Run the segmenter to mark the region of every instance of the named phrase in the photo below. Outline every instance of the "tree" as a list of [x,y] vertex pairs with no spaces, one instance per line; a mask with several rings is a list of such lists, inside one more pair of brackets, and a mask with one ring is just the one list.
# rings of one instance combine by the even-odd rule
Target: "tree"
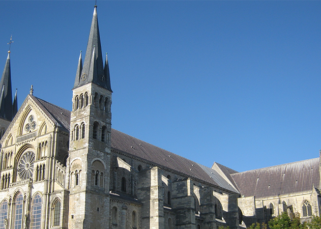
[[321,217],[317,216],[313,216],[310,223],[307,224],[310,229],[320,229],[321,227]]

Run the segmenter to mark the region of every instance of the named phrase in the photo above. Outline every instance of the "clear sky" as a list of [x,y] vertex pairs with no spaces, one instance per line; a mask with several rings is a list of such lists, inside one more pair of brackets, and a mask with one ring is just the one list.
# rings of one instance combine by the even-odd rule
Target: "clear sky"
[[[240,171],[248,170],[318,157],[321,144],[321,1],[131,1],[98,1],[98,15],[103,52],[108,52],[113,93],[112,118],[113,128],[207,166],[211,167],[214,161]],[[9,38],[13,36],[11,51],[12,84],[18,91],[19,107],[29,92],[30,84],[34,84],[34,95],[71,111],[72,91],[80,49],[85,53],[93,11],[94,1],[50,1],[0,0],[0,71],[2,72],[7,55]]]

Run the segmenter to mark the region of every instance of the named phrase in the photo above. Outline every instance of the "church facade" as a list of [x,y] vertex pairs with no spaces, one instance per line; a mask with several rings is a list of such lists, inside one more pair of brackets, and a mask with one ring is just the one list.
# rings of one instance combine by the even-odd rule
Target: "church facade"
[[130,136],[111,128],[112,94],[107,56],[103,62],[98,23],[97,8],[95,6],[84,63],[80,54],[72,96],[72,111],[66,110],[34,96],[32,90],[17,111],[17,93],[12,101],[10,62],[9,52],[1,80],[0,115],[1,148],[0,163],[0,229],[43,229],[47,228],[64,229],[98,228],[123,229],[171,228],[184,229],[210,229],[228,225],[231,229],[247,227],[254,222],[265,222],[284,211],[290,214],[300,213],[302,220],[309,220],[312,215],[320,215],[320,171],[319,158],[273,167],[239,173],[218,163],[209,168]]

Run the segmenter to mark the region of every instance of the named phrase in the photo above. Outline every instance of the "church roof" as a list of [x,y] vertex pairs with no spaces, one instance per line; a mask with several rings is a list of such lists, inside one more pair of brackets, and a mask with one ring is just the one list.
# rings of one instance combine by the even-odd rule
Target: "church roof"
[[[189,177],[198,179],[200,180],[222,188],[232,192],[239,192],[230,185],[215,171],[210,168],[199,164],[180,156],[145,142],[114,129],[112,129],[111,136],[111,147],[117,151],[134,156],[160,167],[171,169]],[[31,97],[52,121],[64,129],[69,132],[70,126],[70,111],[67,110],[47,102],[32,95],[30,95]]]
[[12,110],[13,112],[12,101],[12,95],[11,80],[11,76],[10,57],[10,51],[8,54],[4,69],[0,83],[0,88],[1,92],[3,90],[1,97],[0,106],[0,118],[10,121],[13,119]]
[[111,146],[115,149],[130,154],[134,156],[145,160],[151,162],[157,166],[168,168],[183,174],[189,177],[196,178],[198,179],[233,192],[239,192],[231,186],[215,171],[207,167],[194,162],[190,160],[165,150],[128,135],[114,129],[112,129],[111,138]]
[[45,113],[57,126],[62,128],[64,130],[69,132],[70,126],[70,116],[71,112],[68,110],[62,108],[43,100],[32,95],[29,95]]
[[254,196],[258,198],[262,197],[275,196],[290,193],[300,192],[307,191],[311,191],[313,187],[319,187],[320,174],[319,173],[319,158],[315,158],[307,160],[290,163],[264,168],[238,173],[235,173],[231,175],[235,182],[237,187],[240,192],[242,196],[246,197],[250,196]]
[[216,162],[213,164],[216,164],[224,174],[227,178],[234,186],[235,188],[236,186],[236,185],[231,175],[231,174],[238,173],[238,172],[230,168],[220,164]]

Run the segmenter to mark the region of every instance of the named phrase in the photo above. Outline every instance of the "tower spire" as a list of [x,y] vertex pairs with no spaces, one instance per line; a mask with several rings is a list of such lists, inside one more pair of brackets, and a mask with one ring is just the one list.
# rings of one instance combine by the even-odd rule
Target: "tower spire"
[[74,87],[75,89],[78,85],[81,79],[82,65],[82,53],[80,50],[80,54],[79,57],[77,70],[75,80]]
[[13,103],[12,108],[12,115],[13,119],[16,114],[18,110],[18,106],[17,93],[17,89],[16,89]]
[[1,118],[6,120],[11,121],[13,117],[12,116],[12,95],[11,80],[11,76],[10,57],[10,51],[8,51],[8,54],[4,69],[0,83],[0,88],[2,88],[3,92],[3,94],[1,98],[0,117]]
[[110,77],[109,66],[107,52],[106,55],[105,61],[104,72],[104,79],[106,82],[107,89],[112,92],[110,80]]
[[[103,60],[102,56],[100,36],[98,23],[97,10],[97,5],[95,5],[93,15],[90,31],[86,52],[85,57],[84,64],[81,68],[78,62],[78,67],[74,86],[76,88],[89,83],[93,83],[104,88],[108,89],[107,78],[104,74]],[[80,76],[79,72],[81,72]],[[79,71],[78,70],[82,70],[78,72]]]

